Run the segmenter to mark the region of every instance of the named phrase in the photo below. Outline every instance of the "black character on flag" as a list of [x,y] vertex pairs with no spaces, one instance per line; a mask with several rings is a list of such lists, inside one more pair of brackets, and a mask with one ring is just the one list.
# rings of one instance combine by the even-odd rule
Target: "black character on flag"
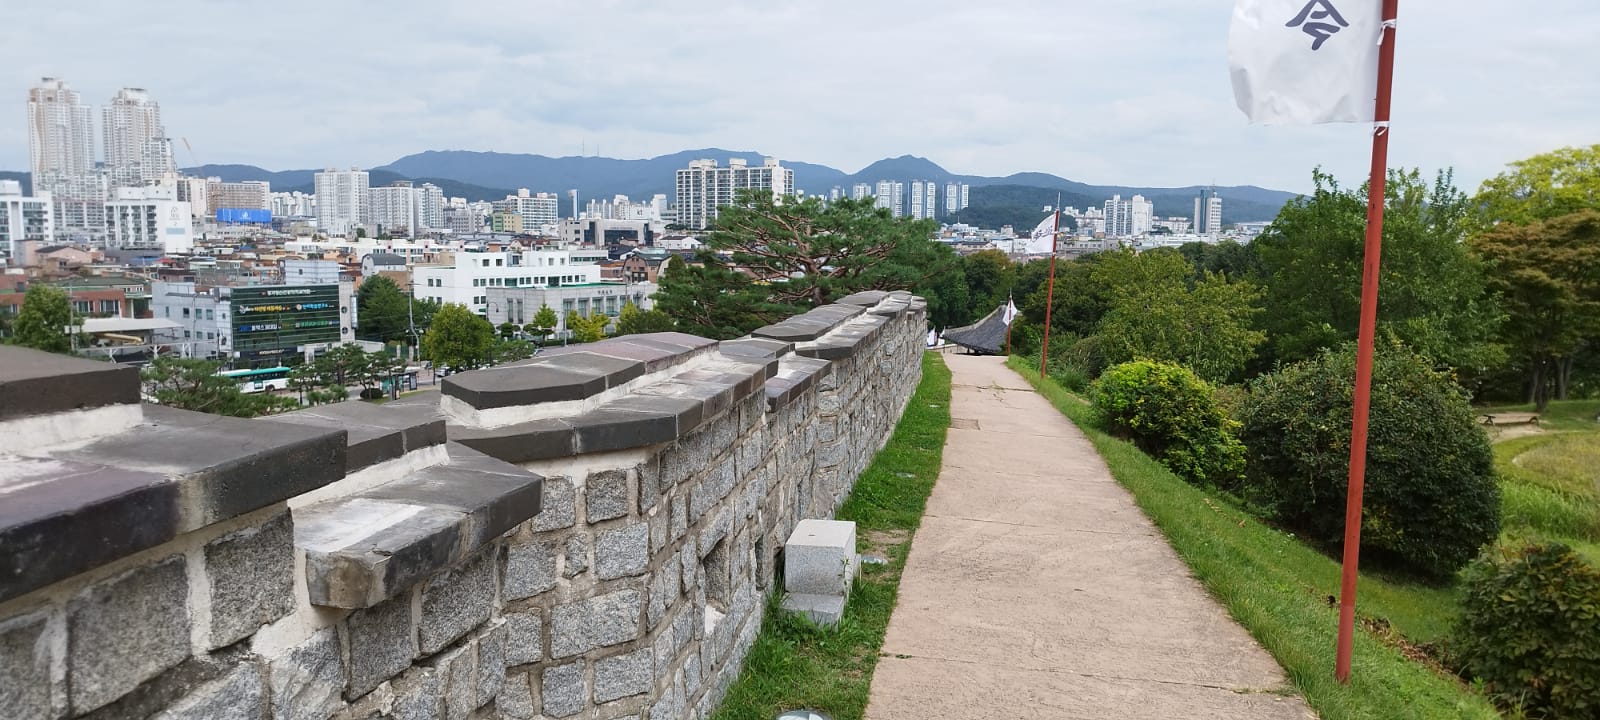
[[1315,51],[1320,49],[1324,42],[1349,24],[1340,14],[1330,0],[1311,0],[1294,18],[1287,23],[1286,27],[1301,27],[1302,31],[1314,39],[1311,50]]

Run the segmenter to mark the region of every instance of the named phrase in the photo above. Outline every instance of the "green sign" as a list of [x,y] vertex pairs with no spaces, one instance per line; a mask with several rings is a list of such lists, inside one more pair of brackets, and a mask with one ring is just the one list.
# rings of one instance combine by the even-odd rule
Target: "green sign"
[[348,315],[349,308],[340,305],[339,285],[313,285],[309,286],[273,286],[232,289],[231,304],[234,349],[244,357],[283,355],[300,351],[305,345],[338,342],[341,338],[341,317]]

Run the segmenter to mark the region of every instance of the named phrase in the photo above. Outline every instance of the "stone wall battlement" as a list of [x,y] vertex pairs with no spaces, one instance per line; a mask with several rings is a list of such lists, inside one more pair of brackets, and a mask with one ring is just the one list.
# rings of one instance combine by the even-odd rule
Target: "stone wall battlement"
[[732,681],[760,625],[785,539],[802,518],[831,518],[891,431],[919,380],[927,304],[909,294],[872,292],[852,296],[721,344],[680,333],[648,334],[547,351],[533,360],[447,377],[440,389],[379,406],[356,401],[249,421],[142,404],[134,369],[0,346],[0,709],[17,720],[99,718],[349,720],[372,718],[698,718],[708,716]]

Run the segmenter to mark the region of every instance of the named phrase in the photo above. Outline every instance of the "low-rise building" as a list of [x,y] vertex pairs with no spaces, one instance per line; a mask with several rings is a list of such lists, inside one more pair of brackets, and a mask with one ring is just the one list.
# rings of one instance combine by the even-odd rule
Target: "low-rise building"
[[223,359],[236,367],[267,367],[281,364],[290,356],[310,357],[326,349],[354,341],[357,320],[352,283],[304,285],[268,285],[241,287],[204,287],[191,282],[157,282],[152,293],[154,317],[174,321],[179,327],[165,331],[160,341],[182,348],[186,356]]
[[413,293],[416,298],[465,305],[478,314],[487,314],[489,290],[494,288],[551,287],[600,283],[602,279],[600,263],[607,259],[604,250],[528,250],[524,251],[472,252],[457,253],[452,264],[413,267]]
[[31,241],[46,243],[52,241],[55,232],[53,204],[50,193],[43,193],[37,196],[26,196],[22,194],[21,184],[14,180],[0,180],[0,252],[13,259],[19,254],[19,243]]
[[496,287],[487,289],[485,317],[496,326],[508,322],[521,326],[532,322],[542,306],[548,306],[556,312],[558,319],[557,335],[566,332],[566,315],[572,311],[586,317],[597,314],[603,314],[614,319],[619,315],[624,305],[630,302],[645,311],[654,308],[653,296],[659,287],[652,283],[585,283],[575,285],[544,287]]

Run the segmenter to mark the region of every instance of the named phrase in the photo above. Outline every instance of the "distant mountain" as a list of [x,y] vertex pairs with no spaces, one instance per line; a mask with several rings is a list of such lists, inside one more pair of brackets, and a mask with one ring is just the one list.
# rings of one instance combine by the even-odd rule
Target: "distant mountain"
[[20,182],[22,186],[22,191],[24,195],[31,195],[31,175],[29,172],[9,171],[0,171],[0,180],[16,180]]
[[[577,189],[580,202],[621,194],[642,201],[657,193],[673,197],[676,171],[697,159],[712,159],[724,165],[733,157],[755,165],[763,161],[762,153],[704,148],[639,160],[450,150],[416,153],[369,171],[371,184],[377,187],[401,179],[438,184],[447,196],[479,200],[500,199],[520,188],[560,194],[566,212],[567,191]],[[1043,217],[1043,205],[1054,205],[1058,191],[1065,206],[1098,207],[1114,195],[1142,195],[1154,203],[1157,216],[1190,216],[1202,186],[1167,188],[1090,185],[1047,173],[1027,172],[998,177],[953,174],[926,158],[904,155],[877,161],[855,173],[848,173],[828,166],[784,159],[782,164],[794,170],[797,190],[823,196],[836,186],[848,194],[856,183],[932,181],[939,185],[938,202],[943,220],[944,185],[953,182],[971,185],[968,210],[956,218],[995,227],[994,218],[1017,218],[1012,224],[1032,223],[1024,216]],[[1297,194],[1251,186],[1216,187],[1224,200],[1224,222],[1272,220],[1281,206]],[[184,170],[195,175],[221,177],[224,181],[267,180],[275,191],[312,191],[314,170],[271,171],[248,165],[206,165]],[[27,173],[0,173],[0,177],[25,177]]]

